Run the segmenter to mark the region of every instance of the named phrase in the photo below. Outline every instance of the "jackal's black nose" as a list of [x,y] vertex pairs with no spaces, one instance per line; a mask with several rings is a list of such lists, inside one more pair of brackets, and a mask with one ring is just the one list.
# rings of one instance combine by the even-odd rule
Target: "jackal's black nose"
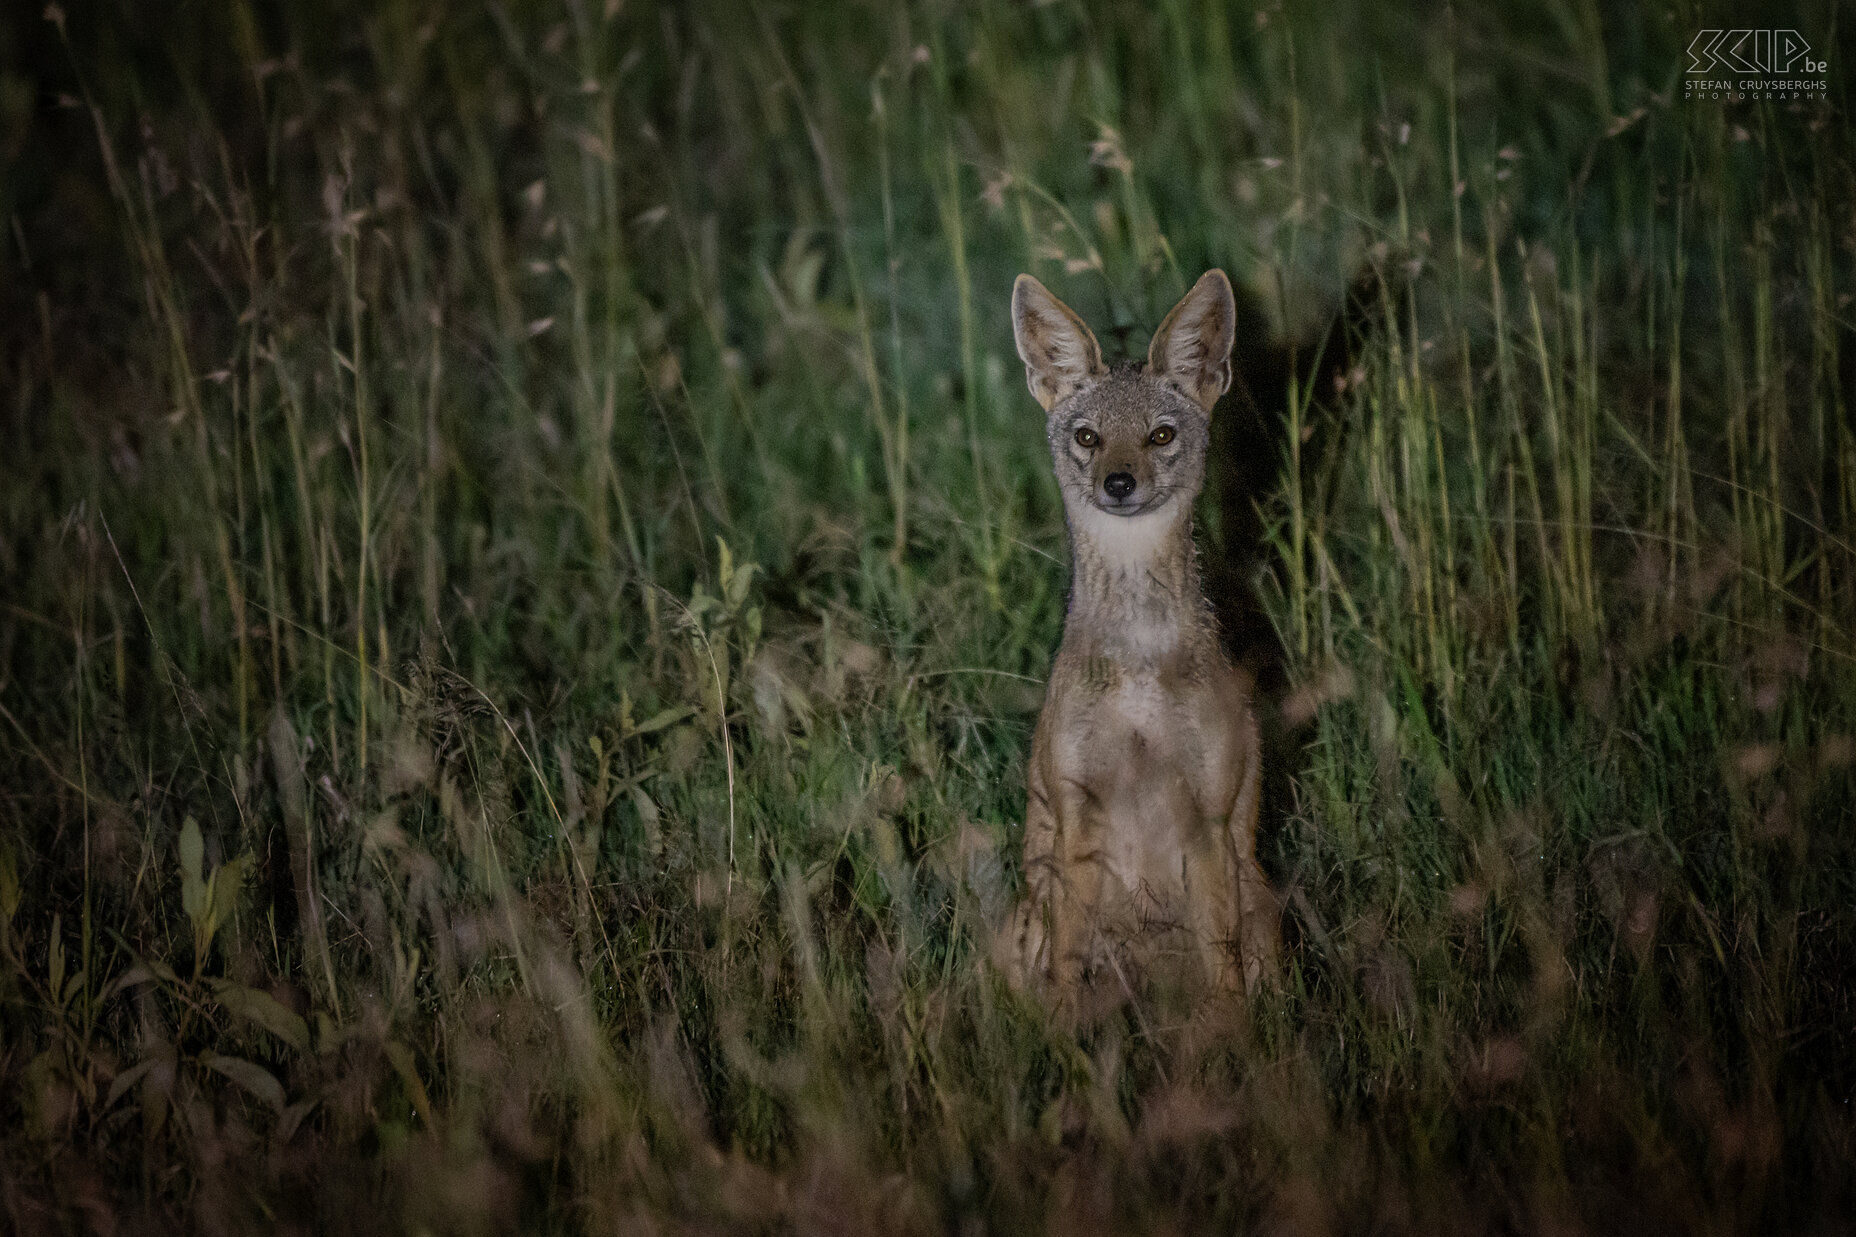
[[1132,474],[1125,472],[1108,474],[1104,481],[1104,489],[1110,497],[1118,501],[1127,498],[1136,488],[1136,481]]

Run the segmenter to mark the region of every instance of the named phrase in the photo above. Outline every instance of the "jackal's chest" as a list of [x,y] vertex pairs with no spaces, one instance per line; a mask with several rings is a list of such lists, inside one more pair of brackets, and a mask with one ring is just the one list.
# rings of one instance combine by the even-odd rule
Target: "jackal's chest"
[[1100,872],[1105,879],[1096,912],[1132,916],[1131,922],[1153,925],[1184,923],[1202,886],[1222,886],[1231,868],[1229,820],[1236,800],[1243,762],[1240,741],[1243,701],[1222,698],[1214,683],[1120,672],[1106,682],[1081,675],[1075,691],[1055,693],[1049,707],[1049,778],[1058,785],[1057,853]]
[[1068,741],[1059,741],[1056,754],[1064,778],[1082,786],[1109,830],[1141,840],[1189,842],[1200,829],[1221,826],[1231,810],[1242,768],[1238,742],[1243,704],[1213,682],[1183,682],[1160,676],[1121,674],[1065,703],[1063,729]]

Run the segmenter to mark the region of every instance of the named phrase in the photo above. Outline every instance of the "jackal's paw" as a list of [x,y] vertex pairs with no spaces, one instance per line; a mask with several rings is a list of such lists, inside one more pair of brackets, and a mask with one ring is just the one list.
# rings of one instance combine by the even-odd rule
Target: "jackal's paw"
[[994,933],[990,951],[992,961],[1014,991],[1023,992],[1041,987],[1049,975],[1048,936],[1042,907],[1032,899],[1026,898],[1019,903]]
[[1273,984],[1281,977],[1281,909],[1279,901],[1270,895],[1263,905],[1248,908],[1241,925],[1239,947],[1244,992],[1255,995],[1263,986]]

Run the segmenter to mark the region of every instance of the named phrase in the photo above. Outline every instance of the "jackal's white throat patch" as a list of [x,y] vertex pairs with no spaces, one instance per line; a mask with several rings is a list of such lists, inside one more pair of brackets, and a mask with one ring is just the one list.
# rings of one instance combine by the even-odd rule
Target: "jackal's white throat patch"
[[1163,557],[1165,541],[1172,535],[1183,513],[1177,503],[1169,499],[1158,508],[1138,515],[1120,516],[1104,511],[1092,504],[1080,505],[1072,510],[1072,518],[1077,521],[1075,536],[1079,544],[1088,543],[1106,564],[1117,570],[1144,570]]

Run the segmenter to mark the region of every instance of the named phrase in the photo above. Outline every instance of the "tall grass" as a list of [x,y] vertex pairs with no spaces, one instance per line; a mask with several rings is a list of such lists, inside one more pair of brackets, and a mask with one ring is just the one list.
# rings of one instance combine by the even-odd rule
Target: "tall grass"
[[[0,1196],[16,1231],[1282,1230],[1788,1229],[1850,1209],[1856,786],[1856,445],[1848,405],[1855,184],[1834,13],[1786,18],[1831,59],[1829,98],[1757,104],[1682,98],[1683,49],[1706,17],[1572,5],[1420,15],[1355,4],[1233,11],[1217,4],[969,6],[243,4],[169,13],[75,8],[10,36],[63,58],[5,69],[47,105],[6,111],[12,183],[0,678]],[[1283,372],[1245,374],[1256,419],[1232,445],[1279,481],[1207,506],[1202,537],[1213,562],[1249,563],[1286,683],[1270,700],[1274,789],[1264,847],[1292,945],[1278,986],[1240,1008],[1186,1008],[1144,993],[1073,1031],[1008,995],[984,964],[986,934],[1015,894],[1024,751],[1062,616],[1066,550],[1038,415],[1021,388],[1004,309],[1014,273],[1038,272],[1130,356],[1196,273],[1216,263],[1247,288],[1245,336],[1280,341]],[[1253,547],[1230,524],[1253,503],[1265,533]]]

